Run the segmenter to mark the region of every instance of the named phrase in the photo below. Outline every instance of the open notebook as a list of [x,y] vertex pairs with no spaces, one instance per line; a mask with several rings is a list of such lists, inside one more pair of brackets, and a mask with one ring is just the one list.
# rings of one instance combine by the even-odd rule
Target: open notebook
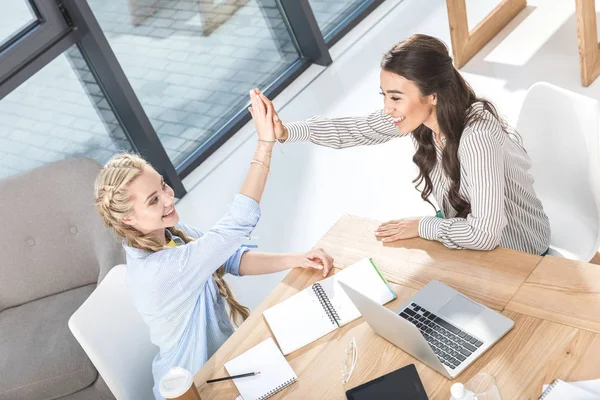
[[557,379],[550,385],[544,385],[544,391],[539,399],[546,400],[563,400],[567,399],[572,400],[596,400],[600,399],[600,379],[575,382],[567,382]]
[[310,343],[361,316],[358,310],[338,283],[342,282],[382,305],[397,298],[370,258],[364,259],[359,262],[348,267],[328,278],[321,280],[282,302],[266,310],[263,314],[280,347],[281,351],[286,355]]
[[267,339],[249,350],[228,362],[224,365],[230,376],[252,372],[260,372],[259,375],[234,379],[233,380],[243,400],[261,400],[266,399],[297,381],[297,377],[293,370],[271,337]]

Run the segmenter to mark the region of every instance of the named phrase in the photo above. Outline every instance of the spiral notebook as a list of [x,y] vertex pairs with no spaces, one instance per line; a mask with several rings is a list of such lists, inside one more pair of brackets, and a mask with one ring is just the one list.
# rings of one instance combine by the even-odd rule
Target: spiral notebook
[[544,390],[542,394],[539,398],[541,400],[563,400],[567,399],[572,400],[596,400],[600,399],[600,380],[593,380],[577,382],[566,382],[558,379],[548,386],[544,385]]
[[371,259],[366,258],[346,268],[332,276],[316,283],[278,304],[266,310],[263,314],[284,356],[306,345],[360,317],[360,313],[338,283],[342,282],[382,305],[394,300],[396,296],[383,277]]
[[291,385],[297,381],[297,376],[271,337],[242,354],[226,363],[224,365],[230,376],[240,374],[251,372],[260,372],[260,374],[253,376],[235,379],[233,380],[243,400],[262,400],[268,398]]

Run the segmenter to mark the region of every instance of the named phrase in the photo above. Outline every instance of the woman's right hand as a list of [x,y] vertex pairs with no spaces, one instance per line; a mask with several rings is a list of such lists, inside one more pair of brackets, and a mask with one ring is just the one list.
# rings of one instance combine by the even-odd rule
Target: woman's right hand
[[273,117],[274,131],[276,139],[283,142],[283,141],[287,140],[288,136],[288,131],[279,117],[271,101],[261,92],[259,92],[259,95],[266,107],[270,107],[273,113]]
[[273,120],[274,111],[272,104],[264,102],[260,96],[262,95],[258,89],[253,89],[250,93],[251,103],[251,107],[248,109],[254,121],[255,128],[257,132],[259,141],[266,143],[270,143],[274,144],[276,140],[274,123]]

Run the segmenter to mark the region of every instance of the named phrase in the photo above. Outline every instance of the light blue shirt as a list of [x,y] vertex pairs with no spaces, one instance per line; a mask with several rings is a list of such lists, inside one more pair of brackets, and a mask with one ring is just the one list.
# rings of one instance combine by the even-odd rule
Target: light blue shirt
[[180,366],[195,374],[231,335],[234,329],[225,307],[225,299],[220,295],[212,274],[223,265],[227,274],[239,275],[239,266],[242,255],[249,249],[241,245],[257,225],[260,215],[260,208],[256,201],[239,193],[234,199],[225,216],[209,231],[203,232],[182,224],[176,226],[197,240],[184,245],[180,238],[172,237],[179,246],[152,253],[124,245],[127,258],[127,285],[135,306],[150,329],[151,341],[161,349],[153,361],[154,391],[156,399],[163,399],[158,392],[158,383],[171,367]]

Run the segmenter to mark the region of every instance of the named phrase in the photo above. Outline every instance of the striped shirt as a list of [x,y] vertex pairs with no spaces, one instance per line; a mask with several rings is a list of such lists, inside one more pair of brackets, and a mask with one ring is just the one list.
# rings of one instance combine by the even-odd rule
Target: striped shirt
[[[507,133],[503,131],[500,122],[484,109],[482,103],[475,103],[473,112],[480,112],[481,118],[465,128],[460,139],[458,152],[461,174],[460,195],[471,203],[471,213],[465,218],[456,217],[457,213],[450,204],[448,194],[451,182],[441,167],[442,149],[435,139],[437,162],[430,175],[433,184],[432,193],[444,217],[427,216],[422,218],[418,228],[420,237],[430,240],[436,240],[453,249],[491,250],[499,246],[538,255],[546,252],[550,242],[550,225],[541,203],[533,190],[533,177],[527,172],[531,167],[531,160],[522,146],[520,137],[514,132]],[[286,142],[309,141],[322,146],[338,149],[356,146],[381,144],[401,136],[390,117],[380,110],[363,117],[348,117],[336,118],[314,117],[305,121],[286,124],[289,134]],[[417,143],[413,136],[415,148]]]
[[196,240],[186,244],[176,236],[171,237],[177,246],[152,253],[124,245],[127,258],[127,283],[134,305],[150,329],[150,339],[160,350],[153,361],[152,370],[155,382],[154,393],[156,399],[163,399],[158,390],[158,383],[171,367],[180,366],[195,374],[231,335],[234,329],[226,309],[225,301],[220,294],[212,275],[223,264],[227,273],[239,276],[239,267],[242,256],[248,249],[241,244],[256,226],[260,216],[259,206],[256,201],[239,193],[234,199],[227,213],[213,228],[205,233],[180,223],[177,227]]

